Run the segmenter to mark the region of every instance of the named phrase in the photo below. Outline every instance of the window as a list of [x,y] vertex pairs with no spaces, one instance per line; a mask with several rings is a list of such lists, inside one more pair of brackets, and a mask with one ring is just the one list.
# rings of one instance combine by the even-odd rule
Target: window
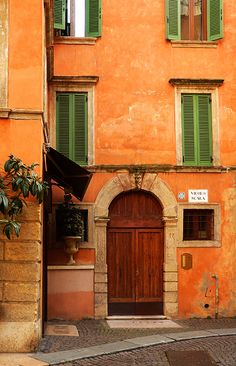
[[[81,242],[87,242],[88,240],[88,210],[84,209],[80,211],[82,223],[82,231]],[[62,229],[62,219],[60,211],[57,207],[55,212],[56,214],[56,236],[57,240],[59,240],[63,237],[64,233]],[[78,206],[75,207],[78,208]]]
[[178,208],[178,247],[188,248],[207,247],[221,247],[221,212],[220,205],[215,203],[202,203],[198,204],[186,203],[179,203]]
[[210,209],[184,209],[183,233],[183,240],[214,240],[214,210]]
[[56,140],[57,150],[72,160],[82,165],[86,165],[88,162],[88,129],[87,125],[88,115],[88,98],[87,93],[81,93],[57,93],[56,98]]
[[174,40],[209,41],[213,41],[223,37],[223,7],[222,0],[166,0],[166,25],[167,39]]
[[175,100],[175,114],[176,136],[176,159],[177,165],[194,166],[212,166],[216,167],[221,165],[220,158],[220,133],[219,128],[220,122],[219,87],[223,85],[224,80],[220,79],[170,79],[169,83],[174,86]]
[[56,36],[88,37],[99,37],[101,34],[101,0],[54,0],[54,27]]
[[212,157],[212,134],[211,111],[211,94],[182,94],[181,98],[182,120],[182,142],[183,164],[189,166],[208,166],[212,165],[213,158]]

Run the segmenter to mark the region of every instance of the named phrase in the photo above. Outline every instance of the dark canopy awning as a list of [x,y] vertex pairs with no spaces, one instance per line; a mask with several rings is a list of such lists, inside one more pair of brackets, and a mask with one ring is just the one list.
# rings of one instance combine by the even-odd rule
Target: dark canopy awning
[[82,200],[93,174],[87,170],[65,156],[56,150],[48,146],[46,156],[46,177],[53,180],[61,186],[65,188],[76,197],[80,200]]

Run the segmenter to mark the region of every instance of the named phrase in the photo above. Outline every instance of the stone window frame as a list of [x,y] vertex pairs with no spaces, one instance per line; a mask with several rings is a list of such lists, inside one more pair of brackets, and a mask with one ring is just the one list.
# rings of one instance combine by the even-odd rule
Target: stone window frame
[[[214,203],[216,204],[199,204],[183,203],[178,204],[178,242],[177,246],[180,247],[190,248],[191,247],[221,247],[221,211],[220,204]],[[184,213],[184,209],[193,209],[197,210],[210,209],[214,211],[214,240],[183,240],[183,227]]]
[[49,114],[49,121],[50,139],[52,147],[56,148],[56,94],[62,92],[66,92],[77,93],[82,92],[87,93],[88,99],[88,160],[87,165],[93,165],[95,160],[94,153],[95,149],[94,130],[95,108],[95,84],[98,79],[97,77],[83,78],[84,77],[70,78],[54,78],[50,84],[49,103],[50,103]]
[[212,166],[220,166],[220,126],[219,103],[219,93],[218,88],[223,84],[223,80],[200,80],[178,79],[172,79],[169,81],[175,88],[175,113],[176,135],[176,161],[178,166],[183,166],[182,141],[182,126],[181,103],[181,98],[182,94],[211,94],[212,108],[212,153],[213,159]]

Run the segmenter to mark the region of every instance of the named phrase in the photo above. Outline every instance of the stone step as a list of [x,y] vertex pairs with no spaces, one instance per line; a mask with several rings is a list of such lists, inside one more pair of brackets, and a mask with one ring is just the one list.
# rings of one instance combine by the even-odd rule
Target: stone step
[[167,317],[163,315],[154,315],[156,316],[150,315],[144,316],[142,315],[138,316],[132,315],[130,316],[108,316],[107,315],[106,320],[148,320],[163,320],[167,319]]

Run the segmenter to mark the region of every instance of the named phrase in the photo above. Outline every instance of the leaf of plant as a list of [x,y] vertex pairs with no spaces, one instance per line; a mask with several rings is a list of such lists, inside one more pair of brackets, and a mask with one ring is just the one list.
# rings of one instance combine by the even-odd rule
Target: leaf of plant
[[34,180],[32,184],[31,185],[30,190],[33,196],[35,196],[37,192],[37,184],[35,180]]
[[2,203],[4,210],[5,213],[8,209],[9,205],[9,203],[8,198],[6,196],[2,196]]
[[21,190],[24,197],[25,198],[29,196],[29,187],[28,183],[24,182],[21,187]]
[[9,159],[5,162],[4,167],[5,172],[10,172],[11,169],[13,164],[11,159]]
[[10,241],[11,238],[12,230],[13,228],[11,224],[10,223],[9,221],[4,227],[3,229],[3,233],[4,233]]
[[13,226],[16,236],[19,237],[21,225],[17,222],[16,221],[12,221],[11,224]]

